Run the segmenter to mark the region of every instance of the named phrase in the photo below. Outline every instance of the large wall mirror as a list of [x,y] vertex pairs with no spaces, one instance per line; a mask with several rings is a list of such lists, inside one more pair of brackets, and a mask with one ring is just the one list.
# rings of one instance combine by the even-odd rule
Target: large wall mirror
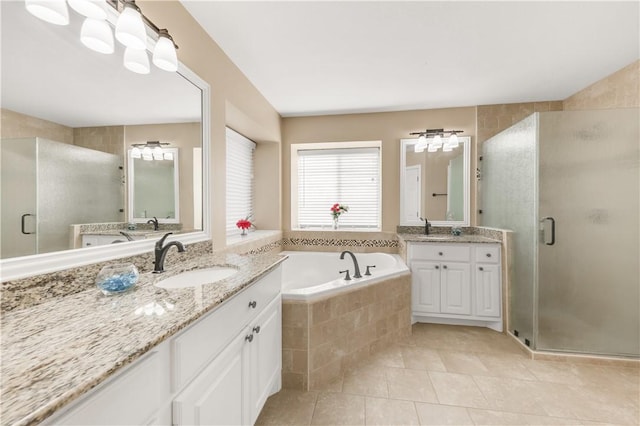
[[[127,70],[123,65],[124,48],[117,41],[114,55],[105,55],[85,48],[79,39],[83,17],[70,10],[70,26],[56,26],[40,20],[27,12],[23,2],[0,2],[2,51],[1,147],[2,242],[0,254],[3,281],[151,250],[155,239],[170,229],[184,243],[210,239],[207,184],[209,175],[209,85],[180,63],[178,72],[167,72],[152,66],[150,74],[140,75]],[[130,232],[134,240],[121,238],[112,242],[124,243],[87,248],[82,244],[83,234],[131,231],[131,221],[138,216],[127,200],[138,198],[128,190],[130,180],[127,153],[135,146],[158,140],[165,151],[175,153],[155,162],[155,170],[135,171],[138,177],[161,169],[172,170],[173,190],[167,191],[165,182],[159,183],[166,191],[155,191],[139,186],[140,199],[153,199],[163,210],[157,213],[147,209],[147,216],[157,216],[160,226],[157,234],[147,232],[146,221],[138,220],[140,229]],[[116,14],[109,19],[112,26]]]
[[425,225],[421,218],[426,218],[435,226],[468,226],[470,219],[470,138],[460,136],[458,147],[446,153],[441,149],[436,152],[416,152],[415,147],[418,139],[402,139],[400,161],[401,225],[410,226]]

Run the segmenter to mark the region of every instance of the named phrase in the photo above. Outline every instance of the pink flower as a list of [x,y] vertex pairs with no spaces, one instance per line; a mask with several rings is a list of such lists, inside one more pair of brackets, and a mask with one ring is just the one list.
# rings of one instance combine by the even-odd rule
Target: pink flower
[[249,220],[245,219],[241,219],[237,221],[236,226],[239,228],[243,229],[247,229],[251,227],[252,225],[252,224]]

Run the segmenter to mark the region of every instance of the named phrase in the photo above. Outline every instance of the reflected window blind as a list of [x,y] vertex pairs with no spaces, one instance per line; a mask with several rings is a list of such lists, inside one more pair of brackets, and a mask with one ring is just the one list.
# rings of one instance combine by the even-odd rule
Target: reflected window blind
[[[242,231],[235,225],[237,221],[253,214],[254,189],[253,178],[253,170],[255,143],[234,131],[227,128],[226,133],[226,235],[231,235],[238,234]],[[251,221],[255,220],[252,216]]]
[[321,149],[298,150],[298,228],[329,228],[334,226],[330,209],[334,203],[347,204],[349,211],[340,215],[339,228],[380,228],[380,148],[369,148]]

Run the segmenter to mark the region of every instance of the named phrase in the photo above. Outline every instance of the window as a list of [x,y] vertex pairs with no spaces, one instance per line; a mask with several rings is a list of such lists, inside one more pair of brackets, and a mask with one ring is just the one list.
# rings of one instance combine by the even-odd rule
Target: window
[[227,236],[238,234],[242,231],[236,225],[237,220],[253,215],[254,188],[253,181],[253,164],[254,152],[256,145],[253,141],[228,128],[226,130],[226,232]]
[[292,229],[330,229],[333,225],[330,209],[333,204],[338,203],[349,206],[349,211],[340,216],[339,223],[340,229],[364,229],[379,230],[381,226],[380,141],[373,142],[353,142],[292,145]]

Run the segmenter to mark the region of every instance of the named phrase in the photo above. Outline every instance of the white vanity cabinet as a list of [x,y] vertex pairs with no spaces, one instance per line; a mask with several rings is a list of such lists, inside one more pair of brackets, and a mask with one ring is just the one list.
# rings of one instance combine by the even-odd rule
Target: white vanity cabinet
[[122,371],[101,384],[70,406],[46,420],[44,424],[175,425],[227,425],[254,424],[268,396],[281,389],[281,266],[251,285],[170,339],[162,343]]
[[414,322],[430,322],[454,324],[483,325],[502,332],[500,245],[488,243],[476,244],[454,243],[456,244],[409,242],[407,252],[408,261],[412,274],[412,311]]

